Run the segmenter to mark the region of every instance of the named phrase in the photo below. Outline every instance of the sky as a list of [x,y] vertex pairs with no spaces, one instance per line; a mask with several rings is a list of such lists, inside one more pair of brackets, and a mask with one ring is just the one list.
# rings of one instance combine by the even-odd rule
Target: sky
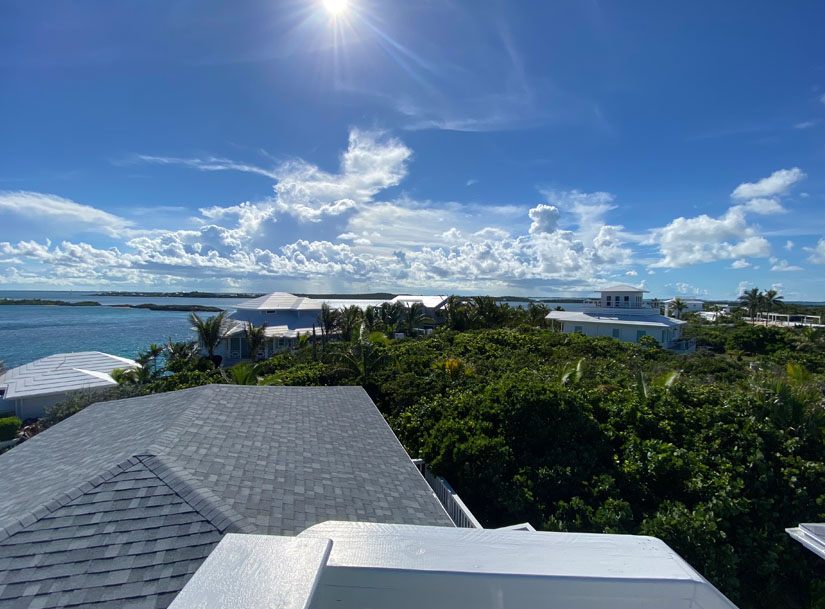
[[423,0],[119,0],[3,0],[0,14],[0,289],[60,289],[439,293],[577,297],[614,283],[638,285],[657,297],[735,298],[747,288],[776,289],[788,300],[825,301],[825,3],[741,1]]

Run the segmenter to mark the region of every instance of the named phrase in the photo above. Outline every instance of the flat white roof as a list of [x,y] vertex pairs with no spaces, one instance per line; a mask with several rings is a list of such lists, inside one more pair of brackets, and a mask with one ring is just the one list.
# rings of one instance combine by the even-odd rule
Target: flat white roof
[[219,606],[228,609],[279,607],[286,609],[353,609],[368,607],[403,609],[472,607],[476,609],[563,607],[572,609],[658,607],[673,609],[736,609],[733,604],[660,539],[643,536],[492,530],[353,522],[328,521],[311,527],[293,538],[227,534],[171,604],[171,609]]
[[[299,335],[312,334],[313,327],[299,328],[290,328],[286,325],[268,325],[265,329],[264,333],[267,338],[293,338]],[[248,322],[236,322],[228,328],[226,336],[230,337],[239,335],[243,333],[247,323]],[[320,325],[315,329],[319,337],[321,331]]]
[[551,311],[546,317],[546,319],[579,323],[584,323],[614,325],[623,325],[649,327],[670,328],[687,323],[686,321],[666,317],[658,314],[639,316],[615,314],[602,314],[596,315],[578,312]]
[[4,399],[16,399],[55,394],[89,388],[102,387],[117,384],[109,375],[116,368],[138,367],[137,363],[132,360],[100,352],[92,351],[72,353],[55,354],[9,370],[0,376],[0,388],[5,388]]

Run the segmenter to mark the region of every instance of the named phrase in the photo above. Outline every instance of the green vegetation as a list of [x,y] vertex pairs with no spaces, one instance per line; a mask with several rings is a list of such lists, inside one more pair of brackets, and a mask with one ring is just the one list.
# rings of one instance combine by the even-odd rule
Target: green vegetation
[[[766,327],[759,325],[691,322],[684,334],[708,348],[689,355],[676,355],[649,341],[642,346],[541,328],[548,308],[537,305],[521,310],[484,300],[453,297],[443,327],[431,335],[391,340],[396,329],[410,329],[402,310],[386,306],[363,315],[349,340],[342,340],[341,316],[328,310],[318,338],[326,345],[320,350],[305,336],[302,347],[256,364],[244,363],[225,370],[181,344],[165,346],[166,365],[155,364],[152,347],[142,356],[148,378],[123,380],[122,395],[166,391],[209,383],[292,385],[363,385],[413,458],[423,457],[437,473],[446,477],[486,527],[494,527],[526,521],[543,530],[645,534],[660,537],[743,608],[824,606],[825,574],[820,560],[784,534],[784,527],[825,520],[825,330]],[[78,402],[50,413],[52,419],[78,409]]]
[[31,299],[12,299],[4,298],[0,300],[0,305],[7,305],[46,306],[101,306],[100,302],[89,301],[69,302],[57,300]]
[[15,416],[0,418],[0,442],[12,440],[15,438],[21,427],[21,420]]

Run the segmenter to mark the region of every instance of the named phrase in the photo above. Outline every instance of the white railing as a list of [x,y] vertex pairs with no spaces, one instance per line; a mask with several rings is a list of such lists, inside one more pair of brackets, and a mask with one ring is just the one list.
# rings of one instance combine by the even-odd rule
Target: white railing
[[434,492],[447,513],[456,526],[460,528],[483,528],[479,521],[477,520],[455,491],[443,477],[434,475],[427,464],[423,459],[411,459],[421,474]]
[[610,309],[647,309],[658,308],[647,302],[610,302],[603,305],[601,299],[590,299],[583,302],[585,307],[590,307]]

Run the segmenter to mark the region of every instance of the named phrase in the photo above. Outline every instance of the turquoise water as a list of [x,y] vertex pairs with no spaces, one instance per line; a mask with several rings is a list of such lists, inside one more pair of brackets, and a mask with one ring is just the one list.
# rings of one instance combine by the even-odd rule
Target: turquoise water
[[[133,359],[139,350],[144,350],[152,343],[162,344],[171,339],[177,341],[194,339],[188,320],[188,313],[101,307],[13,306],[0,306],[0,359],[8,369],[56,353],[95,350]],[[94,297],[88,292],[40,292],[0,291],[0,298],[37,298],[69,301],[92,300],[107,304],[139,304],[148,301],[144,298]],[[229,308],[240,300],[233,299],[198,299],[162,298],[156,304],[177,304],[190,303]]]

